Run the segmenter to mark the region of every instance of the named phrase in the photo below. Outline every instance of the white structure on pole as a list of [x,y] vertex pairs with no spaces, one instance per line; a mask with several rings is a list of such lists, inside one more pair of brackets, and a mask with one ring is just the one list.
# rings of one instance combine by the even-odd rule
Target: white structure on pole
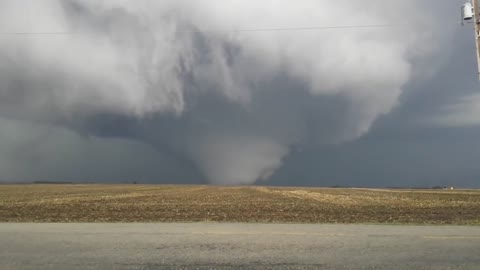
[[468,22],[473,22],[475,29],[475,35],[476,49],[478,69],[477,71],[478,73],[479,79],[480,81],[480,15],[479,2],[480,0],[471,0],[471,2],[469,1],[465,3],[462,7],[461,11],[462,19],[462,24],[464,24]]
[[466,21],[470,21],[473,19],[474,15],[474,9],[472,5],[472,3],[468,2],[463,5],[461,10],[462,14],[462,19],[463,19],[462,23],[463,25]]

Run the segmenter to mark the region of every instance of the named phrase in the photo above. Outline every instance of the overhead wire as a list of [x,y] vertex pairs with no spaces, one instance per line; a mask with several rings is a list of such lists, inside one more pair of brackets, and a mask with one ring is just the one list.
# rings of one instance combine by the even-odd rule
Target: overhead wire
[[[272,32],[295,31],[315,31],[330,30],[353,29],[383,28],[392,28],[409,26],[413,26],[415,24],[407,23],[401,23],[399,24],[378,24],[356,25],[347,25],[325,26],[302,27],[280,28],[253,28],[237,29],[215,30],[200,30],[196,29],[190,30],[178,30],[174,32],[178,33],[233,33],[256,32]],[[73,35],[82,34],[78,32],[0,32],[0,36],[32,36],[45,35],[52,36]],[[455,25],[460,25],[460,23],[455,23]]]
[[17,36],[34,35],[72,35],[76,33],[68,32],[0,32],[0,35],[9,36]]
[[220,31],[222,30],[214,31],[190,30],[176,31],[179,32],[192,32],[196,33],[211,32],[264,32],[287,31],[303,31],[318,30],[341,29],[347,29],[370,28],[380,28],[397,27],[406,26],[409,24],[378,24],[374,25],[360,25],[328,26],[306,27],[279,28],[268,28],[234,29],[228,30]]

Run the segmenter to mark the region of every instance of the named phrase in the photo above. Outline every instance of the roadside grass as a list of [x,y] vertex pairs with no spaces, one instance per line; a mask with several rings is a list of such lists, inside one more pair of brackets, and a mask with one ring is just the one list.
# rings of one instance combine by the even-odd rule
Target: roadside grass
[[442,225],[480,225],[480,191],[474,190],[396,190],[350,189],[286,188],[252,187],[169,186],[141,185],[6,185],[0,187],[0,222],[251,222],[274,223],[350,223],[377,224],[419,224]]

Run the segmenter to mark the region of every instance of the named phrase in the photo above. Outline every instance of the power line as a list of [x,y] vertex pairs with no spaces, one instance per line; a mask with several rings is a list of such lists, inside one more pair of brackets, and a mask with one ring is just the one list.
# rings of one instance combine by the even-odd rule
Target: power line
[[0,32],[0,35],[7,36],[17,36],[36,35],[52,35],[50,36],[59,35],[72,35],[75,33],[67,32]]
[[376,25],[356,25],[334,26],[328,26],[308,27],[304,27],[282,28],[261,28],[243,29],[239,29],[211,31],[205,30],[207,31],[197,30],[182,30],[176,32],[198,33],[221,32],[265,32],[288,31],[307,31],[318,30],[341,29],[348,29],[371,28],[380,28],[397,27],[408,26],[412,24],[378,24]]
[[[177,30],[176,33],[231,33],[254,32],[272,32],[295,31],[315,31],[330,30],[353,29],[383,28],[390,28],[410,26],[414,26],[414,24],[406,23],[401,24],[380,24],[360,25],[328,26],[306,27],[277,28],[260,28],[220,30]],[[0,36],[30,36],[47,35],[52,36],[75,35],[82,33],[70,32],[0,32]],[[455,23],[455,25],[460,25],[460,23]]]

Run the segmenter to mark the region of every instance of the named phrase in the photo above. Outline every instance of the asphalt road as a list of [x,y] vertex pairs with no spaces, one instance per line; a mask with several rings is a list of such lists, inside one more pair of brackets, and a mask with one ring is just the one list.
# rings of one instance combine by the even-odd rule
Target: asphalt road
[[337,225],[273,225],[251,224],[0,224],[0,269],[6,270],[43,269],[436,269],[480,269],[480,227],[444,227]]

